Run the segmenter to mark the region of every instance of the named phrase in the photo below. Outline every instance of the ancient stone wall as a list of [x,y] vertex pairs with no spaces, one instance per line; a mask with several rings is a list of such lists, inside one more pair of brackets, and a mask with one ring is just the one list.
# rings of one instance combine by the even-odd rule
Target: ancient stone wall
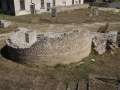
[[108,31],[110,32],[102,33],[98,32],[94,32],[93,36],[94,35],[92,42],[93,40],[93,47],[94,45],[93,49],[97,52],[99,53],[97,54],[103,54],[107,51],[109,51],[107,50],[111,51],[118,47],[117,42],[118,32],[116,31]]
[[18,60],[23,63],[33,63],[38,64],[42,63],[50,65],[61,64],[59,63],[66,64],[67,64],[80,61],[82,59],[90,54],[91,50],[91,45],[92,39],[90,34],[89,31],[81,31],[75,30],[77,31],[73,31],[61,33],[54,33],[50,34],[46,33],[37,35],[37,42],[33,44],[30,48],[16,48],[12,47],[9,45],[7,46],[8,52],[8,54],[11,59]]
[[[114,49],[119,47],[116,46],[120,46],[120,39],[119,41],[120,36],[118,31],[119,25],[120,23],[110,23],[108,28],[104,28],[107,29],[105,32],[101,31],[101,27],[106,27],[106,23],[96,23],[92,24],[85,24],[78,26],[80,25],[51,25],[48,27],[46,29],[45,25],[43,31],[46,30],[48,31],[46,32],[40,32],[38,29],[37,34],[34,33],[34,29],[33,32],[29,32],[28,28],[26,31],[24,28],[20,28],[24,30],[23,31],[22,35],[20,35],[21,33],[21,30],[18,35],[16,35],[12,34],[13,38],[12,39],[8,39],[6,50],[7,50],[7,54],[11,59],[19,61],[23,63],[32,63],[38,64],[42,63],[52,65],[63,63],[61,64],[67,64],[76,62],[81,61],[81,60],[89,55],[91,51],[91,46],[93,46],[92,48],[100,54],[104,54],[108,49],[113,53]],[[29,34],[30,35],[29,42],[25,40],[25,34]],[[17,33],[19,32],[17,30],[15,33]],[[13,42],[16,41],[18,42]]]
[[6,40],[7,45],[8,45],[14,48],[28,48],[34,43],[37,41],[36,34],[36,32],[34,31],[28,30],[30,29],[22,28],[17,28],[17,30],[16,31],[11,33],[11,35],[10,35],[8,40]]
[[90,6],[88,4],[80,5],[79,4],[77,5],[65,6],[60,6],[56,7],[56,11],[59,12],[69,11],[72,10],[84,8],[88,8]]

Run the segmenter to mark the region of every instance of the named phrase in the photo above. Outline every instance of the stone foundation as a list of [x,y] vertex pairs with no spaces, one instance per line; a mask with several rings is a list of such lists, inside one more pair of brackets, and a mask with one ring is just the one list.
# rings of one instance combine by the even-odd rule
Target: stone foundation
[[21,48],[13,47],[13,45],[8,44],[7,47],[9,57],[14,60],[17,60],[23,63],[30,63],[41,64],[41,63],[50,65],[61,64],[67,64],[77,62],[88,56],[89,56],[90,52],[91,52],[91,48],[92,38],[89,32],[90,31],[79,31],[77,30],[75,31],[59,33],[55,33],[47,34],[49,33],[40,34],[38,35],[37,42],[36,42],[29,48]]

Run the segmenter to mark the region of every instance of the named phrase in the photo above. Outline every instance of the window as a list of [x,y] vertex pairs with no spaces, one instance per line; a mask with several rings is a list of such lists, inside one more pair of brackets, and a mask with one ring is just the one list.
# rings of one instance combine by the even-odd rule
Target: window
[[47,11],[50,11],[51,5],[50,3],[47,3]]
[[25,10],[25,0],[20,0],[20,10]]
[[72,0],[72,6],[74,4],[74,0]]
[[53,6],[57,5],[56,4],[55,0],[53,0]]
[[44,8],[44,0],[41,0],[41,8]]

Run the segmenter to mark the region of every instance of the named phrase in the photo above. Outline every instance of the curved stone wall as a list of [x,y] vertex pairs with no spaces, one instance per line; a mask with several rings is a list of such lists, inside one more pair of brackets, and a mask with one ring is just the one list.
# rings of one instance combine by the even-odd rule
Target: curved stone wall
[[21,63],[25,63],[44,64],[52,65],[59,64],[67,64],[77,62],[88,56],[91,51],[91,48],[92,38],[89,31],[79,31],[78,30],[74,31],[61,33],[56,33],[56,36],[54,35],[54,37],[47,36],[46,34],[40,34],[38,35],[39,37],[35,43],[29,48],[16,48],[12,47],[9,45],[7,45],[7,48],[8,54],[11,59],[20,61]]

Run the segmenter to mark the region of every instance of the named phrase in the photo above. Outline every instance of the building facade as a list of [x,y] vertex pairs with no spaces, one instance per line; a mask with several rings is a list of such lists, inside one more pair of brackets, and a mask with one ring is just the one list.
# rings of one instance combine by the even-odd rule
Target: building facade
[[19,15],[23,15],[27,14],[36,13],[38,14],[44,12],[50,11],[51,8],[55,6],[57,7],[58,6],[68,6],[72,5],[83,4],[84,2],[84,0],[1,0],[1,8],[5,13],[14,15],[18,16]]

